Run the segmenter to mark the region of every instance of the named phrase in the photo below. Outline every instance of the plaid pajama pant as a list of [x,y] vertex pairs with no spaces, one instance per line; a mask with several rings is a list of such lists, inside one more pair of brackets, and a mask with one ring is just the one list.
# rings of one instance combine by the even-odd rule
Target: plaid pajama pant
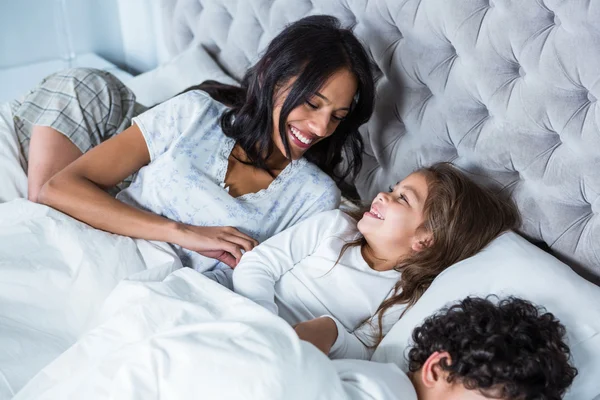
[[29,145],[33,126],[37,125],[50,127],[64,135],[83,153],[127,128],[131,125],[131,119],[147,109],[135,102],[135,94],[113,75],[105,71],[86,68],[75,68],[53,74],[44,79],[41,84],[21,99],[11,102],[11,109],[13,114],[15,127],[23,155],[29,161]]

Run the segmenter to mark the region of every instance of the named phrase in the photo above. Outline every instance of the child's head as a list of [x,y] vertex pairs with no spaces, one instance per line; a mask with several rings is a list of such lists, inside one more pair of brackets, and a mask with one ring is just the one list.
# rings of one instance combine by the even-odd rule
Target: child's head
[[420,169],[385,192],[379,193],[373,201],[370,209],[358,223],[358,228],[364,237],[364,243],[376,259],[387,261],[387,266],[381,269],[395,269],[403,273],[396,287],[396,294],[383,303],[379,311],[379,326],[384,312],[395,304],[413,305],[441,272],[450,266],[477,253],[504,231],[516,228],[520,221],[516,206],[508,199],[504,200],[487,189],[475,183],[450,163],[439,163],[429,167]]
[[476,254],[502,232],[515,228],[520,221],[518,212],[512,201],[502,199],[487,189],[475,183],[450,163],[439,163],[429,167],[420,169],[391,188],[389,192],[380,192],[372,202],[370,208],[358,223],[358,228],[364,237],[367,244],[380,259],[388,260],[392,267],[402,272],[402,290],[412,305],[438,274],[451,265]]
[[513,400],[560,400],[575,377],[578,371],[569,364],[570,352],[565,340],[565,329],[553,315],[524,300],[513,298],[504,299],[495,304],[488,299],[468,298],[426,319],[423,324],[415,329],[412,335],[413,343],[408,353],[410,376],[420,400],[481,400],[490,399]]

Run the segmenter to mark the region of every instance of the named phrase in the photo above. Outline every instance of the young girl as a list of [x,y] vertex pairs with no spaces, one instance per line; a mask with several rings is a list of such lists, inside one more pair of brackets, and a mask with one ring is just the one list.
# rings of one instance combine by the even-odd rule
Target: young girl
[[419,170],[397,184],[387,193],[380,193],[359,221],[337,209],[314,216],[270,239],[244,255],[233,274],[234,290],[277,314],[294,326],[300,337],[313,343],[332,358],[368,359],[374,349],[405,310],[416,302],[439,273],[453,264],[474,255],[502,232],[515,228],[519,222],[518,212],[512,203],[502,201],[489,191],[477,185],[450,164],[443,163]]
[[[256,244],[311,215],[337,207],[340,195],[335,184],[358,170],[361,162],[362,143],[358,131],[359,126],[368,120],[373,110],[374,86],[371,63],[363,47],[350,30],[342,28],[334,17],[311,16],[289,25],[271,42],[263,56],[245,75],[241,87],[207,85],[207,89],[230,107],[197,90],[184,93],[133,118],[133,125],[116,135],[135,113],[133,94],[110,74],[92,70],[73,70],[52,76],[16,107],[17,126],[29,163],[30,198],[51,206],[99,229],[131,237],[172,243],[184,264],[203,272],[214,268],[218,261],[234,267],[244,251],[252,249]],[[105,192],[132,174],[136,175],[131,185],[114,198]],[[351,162],[346,168],[339,168],[344,153]],[[220,264],[225,272],[231,269]]]

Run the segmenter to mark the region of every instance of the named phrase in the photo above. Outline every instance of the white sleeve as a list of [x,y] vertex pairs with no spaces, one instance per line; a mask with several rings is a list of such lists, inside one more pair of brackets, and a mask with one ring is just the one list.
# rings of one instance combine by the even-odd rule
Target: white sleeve
[[333,364],[339,377],[348,400],[417,400],[416,392],[408,376],[395,365],[359,360],[334,360]]
[[368,347],[368,345],[364,343],[355,335],[347,331],[347,330],[337,319],[329,315],[325,316],[330,318],[335,322],[337,329],[337,337],[329,352],[329,357],[332,359],[352,359],[369,360],[374,350]]
[[251,251],[244,254],[240,262],[234,270],[233,277],[233,286],[235,292],[252,300],[277,315],[278,309],[274,301],[275,291],[274,287],[276,282],[299,262],[306,257],[314,253],[323,240],[339,230],[339,222],[342,212],[337,210],[327,212],[314,215],[274,236],[257,246]]
[[190,91],[170,99],[154,107],[134,118],[133,121],[139,128],[143,135],[147,145],[151,160],[153,161],[166,151],[184,132],[191,128],[191,124],[198,120],[210,109],[214,102],[206,93],[195,91]]
[[[373,346],[378,336],[378,317],[376,316],[360,326],[352,332],[349,332],[337,319],[329,315],[325,315],[334,321],[336,325],[338,333],[336,340],[331,348],[329,355],[330,359],[354,359],[369,360],[375,349]],[[392,306],[384,315],[382,322],[382,331],[384,336],[390,331],[393,326],[399,319],[402,312],[405,308],[404,304]]]

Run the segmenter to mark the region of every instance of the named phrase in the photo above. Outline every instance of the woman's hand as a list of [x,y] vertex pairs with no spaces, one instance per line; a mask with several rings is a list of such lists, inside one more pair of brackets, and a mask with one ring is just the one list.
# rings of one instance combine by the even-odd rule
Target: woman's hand
[[171,242],[189,250],[191,250],[208,257],[216,259],[226,264],[232,268],[236,266],[244,252],[252,250],[258,243],[256,240],[249,236],[232,227],[205,227],[180,224],[177,235]]
[[330,317],[320,317],[308,321],[302,322],[293,327],[301,340],[308,341],[314,345],[326,355],[328,355],[337,338],[338,333],[336,323]]

